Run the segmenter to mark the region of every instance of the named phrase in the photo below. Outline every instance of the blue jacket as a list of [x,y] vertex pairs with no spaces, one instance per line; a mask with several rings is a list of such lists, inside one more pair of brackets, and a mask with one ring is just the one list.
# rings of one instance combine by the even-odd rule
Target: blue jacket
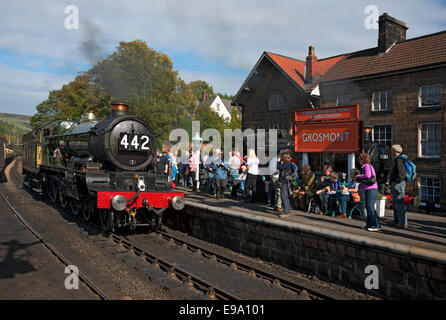
[[330,185],[330,190],[333,191],[341,190],[342,188],[341,189],[341,184],[340,180],[336,180],[336,182],[331,182],[330,180],[329,187]]
[[[212,167],[215,173],[214,178],[217,179],[226,179],[227,177],[228,164],[223,163],[222,161],[221,160],[217,160],[212,163]],[[223,164],[224,166],[225,167],[220,166],[220,164]]]

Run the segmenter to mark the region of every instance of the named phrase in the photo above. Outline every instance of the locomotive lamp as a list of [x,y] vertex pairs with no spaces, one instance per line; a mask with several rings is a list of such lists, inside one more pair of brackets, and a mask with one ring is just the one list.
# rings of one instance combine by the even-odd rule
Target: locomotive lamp
[[199,188],[199,163],[200,155],[199,155],[201,148],[202,142],[202,138],[200,138],[199,133],[200,132],[196,132],[194,137],[192,139],[192,148],[194,152],[196,152],[197,165],[196,176],[196,189],[198,192]]

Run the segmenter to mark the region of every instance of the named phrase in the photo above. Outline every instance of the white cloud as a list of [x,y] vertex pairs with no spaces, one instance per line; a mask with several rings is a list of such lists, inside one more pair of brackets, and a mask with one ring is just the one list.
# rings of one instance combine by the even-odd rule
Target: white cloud
[[[229,70],[226,74],[249,73],[263,51],[270,51],[305,60],[309,44],[315,46],[317,56],[321,58],[377,46],[378,30],[367,30],[364,26],[365,15],[364,8],[369,5],[377,6],[380,14],[387,12],[392,16],[405,22],[409,28],[408,38],[439,31],[445,28],[446,6],[437,1],[409,0],[405,1],[363,0],[327,1],[318,0],[306,1],[286,0],[278,1],[256,0],[187,0],[150,0],[116,1],[94,0],[73,0],[68,3],[48,0],[34,1],[0,1],[0,49],[51,61],[49,67],[80,65],[88,65],[97,52],[107,55],[113,51],[120,41],[144,40],[154,49],[192,55],[203,61],[203,65],[216,65]],[[223,76],[216,74],[215,70],[192,70],[188,65],[174,66],[182,71],[184,78],[200,77],[210,83],[219,91],[236,93],[244,79],[237,76]],[[63,26],[66,16],[64,9],[70,3],[79,7],[80,30],[68,30]],[[90,59],[82,51],[82,42],[96,40],[97,50]],[[35,75],[30,77],[41,85],[49,75],[43,74],[40,80]],[[73,79],[74,75],[62,78]],[[88,28],[89,24],[98,28]]]
[[69,82],[73,78],[70,76],[61,76],[44,73],[13,69],[1,63],[0,64],[0,73],[3,77],[0,77],[0,112],[14,113],[31,115],[36,112],[35,107],[41,102],[47,98],[50,90],[59,89],[65,83]]
[[231,94],[235,94],[238,90],[241,84],[244,80],[248,74],[241,76],[233,76],[223,75],[219,73],[205,72],[196,71],[192,70],[179,70],[179,75],[184,81],[189,82],[197,80],[201,80],[205,79],[213,88],[215,92]]

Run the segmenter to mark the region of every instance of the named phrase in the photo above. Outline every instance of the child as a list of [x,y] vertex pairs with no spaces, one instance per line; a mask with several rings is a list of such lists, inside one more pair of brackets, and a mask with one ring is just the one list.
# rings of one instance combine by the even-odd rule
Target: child
[[234,177],[234,185],[231,193],[231,197],[234,199],[238,198],[237,197],[237,191],[240,190],[241,190],[243,196],[245,193],[245,188],[244,188],[246,180],[247,174],[247,170],[246,166],[241,166],[241,171],[235,179]]
[[324,188],[325,193],[324,200],[325,207],[326,209],[324,213],[326,215],[330,214],[333,216],[335,215],[336,209],[337,191],[341,191],[341,183],[338,179],[338,175],[335,171],[330,174],[330,181],[329,185]]
[[336,217],[341,218],[346,218],[347,203],[352,200],[353,200],[352,195],[352,193],[358,193],[359,183],[360,182],[356,182],[356,176],[360,174],[360,171],[357,169],[353,169],[350,171],[350,175],[351,179],[347,187],[343,186],[342,187],[342,193],[340,197],[339,204],[339,210],[340,214]]

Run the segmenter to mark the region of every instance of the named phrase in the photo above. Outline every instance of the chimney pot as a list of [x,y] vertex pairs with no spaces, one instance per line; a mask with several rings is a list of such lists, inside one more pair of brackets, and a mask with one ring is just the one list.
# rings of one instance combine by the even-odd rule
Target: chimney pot
[[309,46],[309,51],[308,55],[310,56],[314,56],[315,54],[315,50],[313,46]]

